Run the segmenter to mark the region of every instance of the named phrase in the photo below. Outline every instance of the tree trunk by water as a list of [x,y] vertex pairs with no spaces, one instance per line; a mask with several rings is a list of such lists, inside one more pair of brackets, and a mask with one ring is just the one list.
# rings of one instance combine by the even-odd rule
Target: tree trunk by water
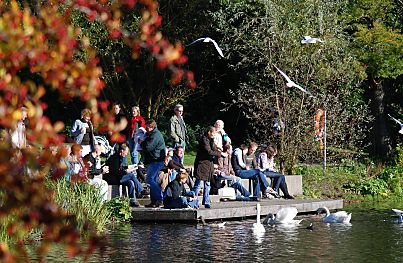
[[386,159],[389,154],[391,149],[389,133],[386,125],[385,114],[385,103],[384,99],[385,95],[384,88],[381,80],[372,79],[370,82],[370,95],[372,100],[371,103],[371,110],[375,118],[373,124],[373,139],[372,137],[373,145],[373,149],[375,156],[381,159]]

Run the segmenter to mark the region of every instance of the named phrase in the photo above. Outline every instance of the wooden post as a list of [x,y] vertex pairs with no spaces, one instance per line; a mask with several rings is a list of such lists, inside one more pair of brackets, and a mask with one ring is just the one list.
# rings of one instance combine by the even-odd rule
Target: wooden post
[[327,159],[326,161],[327,155],[327,112],[325,108],[324,115],[324,131],[323,138],[324,142],[323,155],[323,169],[326,170],[326,165]]

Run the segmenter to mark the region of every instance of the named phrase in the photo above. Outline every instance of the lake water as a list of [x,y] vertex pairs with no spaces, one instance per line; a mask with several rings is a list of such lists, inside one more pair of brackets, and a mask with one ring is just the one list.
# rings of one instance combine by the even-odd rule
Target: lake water
[[[266,226],[266,231],[263,235],[255,236],[251,228],[255,220],[227,221],[225,228],[220,228],[199,224],[169,223],[139,223],[127,224],[112,230],[109,236],[110,246],[102,256],[94,255],[88,262],[231,262],[235,261],[242,262],[385,262],[403,262],[403,224],[397,224],[391,208],[399,208],[396,204],[382,207],[366,203],[358,205],[345,205],[345,210],[353,213],[351,225],[331,225],[320,222],[320,217],[313,215],[298,217],[303,219],[300,225],[294,227]],[[68,260],[59,253],[55,252],[48,257],[49,262],[80,262],[80,259]],[[311,221],[314,226],[313,231],[306,229]],[[403,209],[403,202],[400,208]]]

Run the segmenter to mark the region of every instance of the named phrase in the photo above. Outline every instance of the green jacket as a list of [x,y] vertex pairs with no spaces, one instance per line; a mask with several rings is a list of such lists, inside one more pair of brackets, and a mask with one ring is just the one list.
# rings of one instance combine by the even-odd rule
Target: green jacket
[[147,164],[154,162],[164,161],[164,160],[166,153],[166,149],[165,142],[161,133],[156,127],[154,130],[147,134],[147,138],[141,143],[142,149],[142,154],[144,157],[144,163]]

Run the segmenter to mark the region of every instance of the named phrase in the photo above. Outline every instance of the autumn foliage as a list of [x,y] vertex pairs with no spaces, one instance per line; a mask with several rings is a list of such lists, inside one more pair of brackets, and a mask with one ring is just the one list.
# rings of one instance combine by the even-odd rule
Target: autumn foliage
[[[68,256],[93,253],[94,249],[103,246],[99,235],[88,226],[87,247],[78,246],[78,242],[81,238],[75,227],[75,218],[55,204],[52,192],[44,185],[45,179],[52,167],[54,180],[63,175],[63,170],[59,167],[60,159],[66,154],[61,152],[56,156],[50,155],[49,146],[62,144],[65,139],[60,133],[64,127],[62,122],[51,123],[43,113],[47,106],[42,99],[48,89],[56,90],[62,99],[67,100],[78,97],[84,101],[94,114],[93,123],[101,129],[118,130],[109,120],[113,117],[107,112],[108,102],[99,103],[96,99],[105,85],[95,51],[90,46],[88,40],[80,34],[80,29],[72,26],[69,20],[69,15],[74,9],[84,13],[89,21],[100,20],[108,31],[111,39],[123,39],[125,43],[131,47],[133,59],[138,58],[143,51],[150,52],[161,69],[168,69],[172,74],[171,83],[177,83],[185,79],[190,87],[194,87],[193,74],[184,71],[179,67],[188,60],[183,54],[182,44],[172,44],[164,38],[158,29],[161,23],[161,17],[157,11],[157,3],[152,0],[137,1],[133,0],[111,1],[76,0],[70,1],[41,1],[34,15],[30,8],[19,5],[16,1],[0,2],[0,124],[3,130],[2,138],[0,142],[0,217],[10,216],[15,219],[8,227],[9,236],[21,237],[31,229],[41,229],[43,241],[38,251],[40,255],[45,255],[49,244],[55,242],[66,244]],[[28,110],[27,138],[30,147],[15,150],[10,143],[8,132],[13,130],[21,117],[20,106],[25,106]],[[128,32],[122,29],[120,20],[123,12],[135,8],[141,9],[141,22],[138,32]],[[0,247],[0,261],[11,262],[16,259],[5,242]],[[85,61],[76,59],[78,52],[86,54]],[[24,253],[22,240],[15,249],[20,253]],[[32,78],[21,77],[21,72],[28,72]]]

